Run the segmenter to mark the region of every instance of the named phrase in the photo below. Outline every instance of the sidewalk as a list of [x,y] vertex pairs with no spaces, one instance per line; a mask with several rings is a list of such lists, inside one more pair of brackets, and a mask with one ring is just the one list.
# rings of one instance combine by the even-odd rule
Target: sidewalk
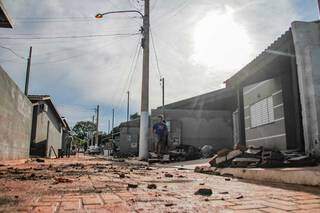
[[[253,181],[249,182],[239,179],[195,173],[191,170],[182,170],[175,168],[161,168],[117,162],[108,161],[102,158],[86,157],[80,156],[67,159],[48,159],[44,163],[30,162],[21,164],[0,166],[0,212],[121,212],[238,212],[320,212],[320,188],[276,183],[271,184]],[[200,189],[212,190],[212,195],[208,196],[194,194]]]

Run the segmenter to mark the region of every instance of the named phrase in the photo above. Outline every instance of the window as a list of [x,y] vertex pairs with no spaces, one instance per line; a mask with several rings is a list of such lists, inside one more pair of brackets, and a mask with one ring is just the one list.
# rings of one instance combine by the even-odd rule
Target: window
[[251,127],[255,127],[270,123],[274,121],[273,103],[273,99],[272,96],[267,98],[266,98],[252,105],[251,105],[250,109],[251,117]]

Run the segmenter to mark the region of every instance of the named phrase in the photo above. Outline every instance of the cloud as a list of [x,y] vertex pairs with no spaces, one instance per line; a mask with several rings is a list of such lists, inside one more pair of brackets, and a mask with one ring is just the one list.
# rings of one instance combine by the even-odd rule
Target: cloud
[[[245,0],[241,1],[231,0],[161,0],[151,2],[151,27],[154,38],[161,73],[165,78],[165,97],[166,103],[172,102],[221,88],[222,83],[233,74],[237,72],[239,68],[249,62],[280,35],[287,30],[293,20],[302,20],[307,16],[298,9],[305,1],[297,0]],[[136,69],[130,77],[132,60],[139,40],[139,35],[128,37],[114,37],[78,39],[43,40],[0,40],[1,44],[5,43],[19,53],[27,57],[29,45],[33,45],[34,51],[30,87],[32,93],[53,95],[62,114],[70,117],[73,123],[78,120],[89,118],[93,114],[80,106],[90,106],[101,105],[104,128],[106,128],[106,122],[110,117],[111,107],[117,107],[117,124],[125,118],[125,93],[130,87],[132,112],[139,111],[140,105],[142,57],[138,60]],[[142,20],[134,15],[118,15],[107,17],[102,20],[89,19],[98,12],[139,7],[135,0],[131,0],[133,6],[126,0],[110,0],[106,1],[96,0],[46,0],[11,0],[5,2],[8,11],[16,22],[15,30],[0,29],[2,35],[17,36],[16,34],[34,34],[25,36],[85,35],[94,34],[135,33],[139,30]],[[1,50],[0,55],[0,63],[11,76],[23,88],[26,63]],[[154,108],[161,105],[161,91],[152,44],[150,44],[150,107]],[[53,18],[48,20],[35,20],[31,22],[31,17]],[[309,9],[308,20],[312,12],[316,18],[317,9]],[[1,63],[5,59],[11,58],[14,62]],[[63,17],[79,17],[76,19],[60,19]],[[38,64],[44,62],[48,64]]]

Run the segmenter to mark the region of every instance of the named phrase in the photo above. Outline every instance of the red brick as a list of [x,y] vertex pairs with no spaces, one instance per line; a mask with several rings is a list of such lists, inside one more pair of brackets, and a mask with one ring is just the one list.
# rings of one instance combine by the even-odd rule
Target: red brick
[[320,204],[318,203],[316,204],[310,204],[298,205],[299,208],[303,210],[304,209],[308,209],[306,210],[311,209],[315,209],[320,208]]

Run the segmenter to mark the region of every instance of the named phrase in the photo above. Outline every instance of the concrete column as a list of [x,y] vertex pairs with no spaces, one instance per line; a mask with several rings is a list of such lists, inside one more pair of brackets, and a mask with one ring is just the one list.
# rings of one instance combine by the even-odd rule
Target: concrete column
[[298,79],[301,103],[303,129],[304,133],[305,149],[306,153],[309,154],[320,156],[319,134],[320,124],[320,53],[320,28],[319,23],[311,22],[294,22],[292,25],[292,32],[296,55]]
[[239,144],[244,145],[245,147],[246,143],[245,128],[244,110],[243,97],[243,89],[242,87],[238,87],[237,90],[237,99],[238,117],[239,137]]

